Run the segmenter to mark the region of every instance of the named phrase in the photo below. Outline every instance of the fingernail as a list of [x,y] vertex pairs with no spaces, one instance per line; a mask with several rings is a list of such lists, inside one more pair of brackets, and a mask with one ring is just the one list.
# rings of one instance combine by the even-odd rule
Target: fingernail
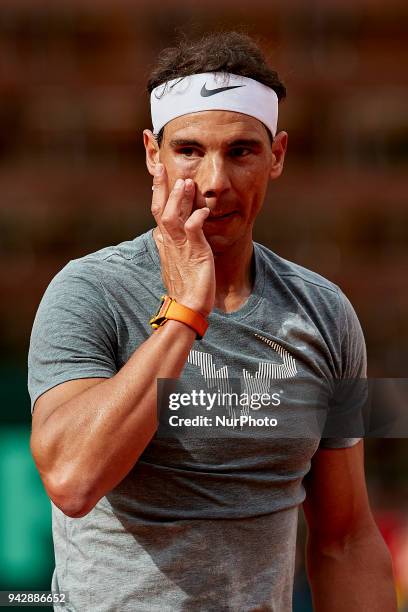
[[187,190],[191,190],[193,186],[193,183],[192,179],[186,179],[185,184]]
[[182,188],[184,184],[184,180],[180,178],[176,180],[175,185],[175,189],[180,189]]
[[164,170],[163,164],[159,163],[157,163],[155,167],[155,176],[161,176],[163,173],[163,168]]

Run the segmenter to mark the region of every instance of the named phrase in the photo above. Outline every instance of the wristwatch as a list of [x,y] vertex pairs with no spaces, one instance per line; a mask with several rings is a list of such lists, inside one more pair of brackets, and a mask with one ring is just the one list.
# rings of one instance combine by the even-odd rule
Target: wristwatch
[[155,330],[165,324],[167,320],[175,320],[184,323],[190,327],[196,332],[198,340],[202,339],[208,327],[208,323],[205,317],[198,312],[191,309],[190,308],[179,303],[173,298],[167,295],[163,295],[161,298],[161,302],[157,313],[148,321]]

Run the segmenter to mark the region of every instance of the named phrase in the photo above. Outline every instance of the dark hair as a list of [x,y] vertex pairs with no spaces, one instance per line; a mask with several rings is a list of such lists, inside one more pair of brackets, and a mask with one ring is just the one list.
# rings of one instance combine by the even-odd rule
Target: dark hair
[[[258,81],[274,90],[280,102],[286,97],[286,90],[277,73],[269,67],[263,54],[256,42],[245,33],[234,31],[220,32],[208,34],[196,41],[189,40],[186,35],[182,34],[175,46],[163,49],[159,56],[155,67],[152,71],[148,80],[147,87],[149,94],[156,87],[172,79],[205,72],[214,72],[231,73],[251,78]],[[164,127],[155,136],[160,147],[163,138]],[[272,143],[273,138],[270,132],[266,127]]]

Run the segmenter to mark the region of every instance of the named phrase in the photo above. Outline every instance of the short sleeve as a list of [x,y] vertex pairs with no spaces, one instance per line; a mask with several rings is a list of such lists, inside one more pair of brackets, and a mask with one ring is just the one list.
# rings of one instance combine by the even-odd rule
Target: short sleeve
[[46,391],[59,384],[71,380],[84,378],[111,377],[117,372],[116,361],[116,326],[113,314],[97,275],[97,263],[81,260],[75,260],[66,265],[53,279],[46,290],[38,308],[32,328],[28,357],[28,389],[31,401],[31,413],[38,397]]
[[[353,411],[352,418],[361,421],[361,409],[367,400],[367,388],[366,384],[367,372],[367,359],[365,338],[355,310],[345,294],[338,288],[339,302],[339,313],[340,363],[341,379],[337,385],[337,399],[346,409],[344,418],[338,429],[341,433],[348,430],[348,424],[346,420],[350,418],[350,411]],[[359,442],[362,438],[338,437],[321,437],[320,448],[344,448],[352,446]]]

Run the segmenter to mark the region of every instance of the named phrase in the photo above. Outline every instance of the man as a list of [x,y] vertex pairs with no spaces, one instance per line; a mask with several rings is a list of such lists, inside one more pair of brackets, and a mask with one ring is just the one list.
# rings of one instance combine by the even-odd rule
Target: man
[[[252,40],[232,31],[164,51],[149,82],[153,129],[143,131],[147,167],[153,178],[152,210],[157,226],[139,237],[71,262],[52,280],[41,302],[32,331],[29,359],[29,386],[33,407],[32,452],[52,504],[56,565],[51,588],[67,592],[72,611],[140,611],[291,610],[298,505],[303,502],[309,530],[307,556],[309,576],[316,612],[391,611],[396,609],[390,557],[370,513],[364,477],[362,440],[279,437],[254,439],[190,437],[181,440],[157,436],[157,379],[199,375],[209,385],[236,377],[249,383],[280,380],[280,391],[290,393],[298,377],[308,377],[314,381],[366,377],[365,348],[361,329],[351,305],[336,285],[316,274],[283,259],[252,240],[253,224],[262,206],[269,181],[281,176],[288,134],[277,131],[278,102],[286,90]],[[296,416],[306,402],[300,398],[290,408]],[[153,316],[162,294],[167,295],[157,316]]]

